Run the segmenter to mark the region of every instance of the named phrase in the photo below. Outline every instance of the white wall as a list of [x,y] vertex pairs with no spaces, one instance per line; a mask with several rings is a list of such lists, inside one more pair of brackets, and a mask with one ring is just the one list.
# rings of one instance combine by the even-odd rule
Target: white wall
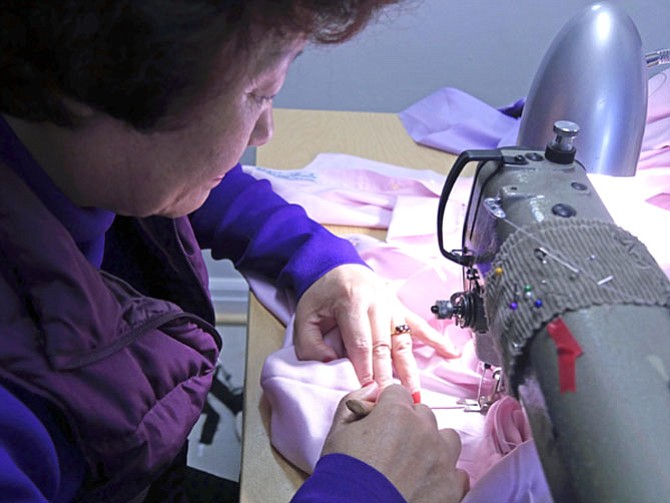
[[[279,107],[394,112],[398,112],[439,88],[447,86],[459,88],[494,106],[506,105],[527,94],[539,63],[554,37],[568,20],[592,1],[585,0],[563,0],[552,2],[541,0],[411,0],[400,7],[392,7],[380,21],[346,44],[333,47],[311,47],[295,62],[284,87],[274,103]],[[620,5],[634,21],[640,33],[645,52],[670,46],[670,0],[611,0],[613,4]]]

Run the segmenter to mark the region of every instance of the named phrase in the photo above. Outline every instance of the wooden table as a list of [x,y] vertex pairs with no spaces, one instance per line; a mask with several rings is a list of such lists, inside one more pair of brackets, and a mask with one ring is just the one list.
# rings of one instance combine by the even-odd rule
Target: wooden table
[[[297,169],[309,164],[319,152],[339,152],[397,165],[419,169],[431,169],[446,175],[456,156],[418,145],[409,137],[396,114],[277,109],[274,114],[275,128],[274,138],[269,144],[258,149],[256,165],[277,169]],[[279,321],[260,304],[252,294],[249,305],[241,475],[241,503],[288,502],[307,476],[289,463],[271,446],[269,436],[270,409],[260,386],[260,376],[265,357],[280,348],[283,340],[284,328]],[[337,227],[334,232],[361,232],[361,229]],[[371,234],[383,238],[386,231],[367,231]]]

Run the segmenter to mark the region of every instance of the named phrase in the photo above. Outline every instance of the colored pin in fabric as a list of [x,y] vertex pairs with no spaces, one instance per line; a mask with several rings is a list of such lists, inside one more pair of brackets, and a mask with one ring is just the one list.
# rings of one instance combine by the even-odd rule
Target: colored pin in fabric
[[527,299],[531,299],[533,296],[533,290],[531,285],[530,284],[526,284],[524,287],[524,295]]

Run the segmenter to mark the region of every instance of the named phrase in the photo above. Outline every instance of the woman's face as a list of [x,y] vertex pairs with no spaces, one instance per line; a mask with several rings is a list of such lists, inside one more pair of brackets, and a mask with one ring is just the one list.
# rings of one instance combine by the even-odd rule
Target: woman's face
[[183,126],[176,130],[147,133],[141,133],[108,116],[96,117],[74,134],[79,135],[77,153],[71,149],[61,164],[71,171],[62,184],[70,188],[68,193],[78,205],[101,207],[120,214],[137,216],[160,215],[174,217],[188,214],[202,205],[209,193],[237,163],[247,146],[258,146],[267,142],[273,133],[272,98],[281,88],[291,63],[304,47],[304,40],[298,39],[259,51],[241,74],[235,78],[223,74],[215,79],[212,96],[180,119]]

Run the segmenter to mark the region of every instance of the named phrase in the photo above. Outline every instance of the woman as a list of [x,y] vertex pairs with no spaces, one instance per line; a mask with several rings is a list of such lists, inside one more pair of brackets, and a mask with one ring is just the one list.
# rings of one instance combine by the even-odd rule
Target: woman
[[[0,408],[9,411],[1,420],[0,489],[11,498],[56,501],[119,501],[178,498],[164,491],[168,480],[183,463],[184,443],[203,406],[221,343],[214,327],[201,248],[211,249],[215,258],[230,258],[238,269],[264,275],[296,294],[296,350],[300,358],[326,360],[336,358],[321,335],[337,324],[357,375],[365,387],[351,396],[370,401],[380,398],[377,410],[358,422],[341,407],[325,452],[324,462],[336,461],[337,485],[327,482],[333,468],[318,468],[304,492],[336,496],[343,481],[359,477],[399,497],[430,496],[447,485],[458,498],[465,488],[464,478],[454,467],[460,445],[452,432],[438,433],[429,409],[412,403],[420,400],[409,332],[393,328],[405,325],[448,357],[448,352],[428,326],[403,308],[361,260],[352,247],[307,218],[303,210],[278,198],[268,185],[245,175],[237,162],[246,147],[263,144],[272,136],[271,99],[280,89],[290,64],[309,41],[336,43],[353,36],[388,0],[330,1],[214,1],[210,0],[8,1],[0,14],[0,109],[4,118],[0,126],[0,329]],[[424,462],[417,462],[415,450],[397,449],[410,430]],[[406,390],[390,386],[393,364]],[[429,473],[440,473],[432,489],[424,492]]]

